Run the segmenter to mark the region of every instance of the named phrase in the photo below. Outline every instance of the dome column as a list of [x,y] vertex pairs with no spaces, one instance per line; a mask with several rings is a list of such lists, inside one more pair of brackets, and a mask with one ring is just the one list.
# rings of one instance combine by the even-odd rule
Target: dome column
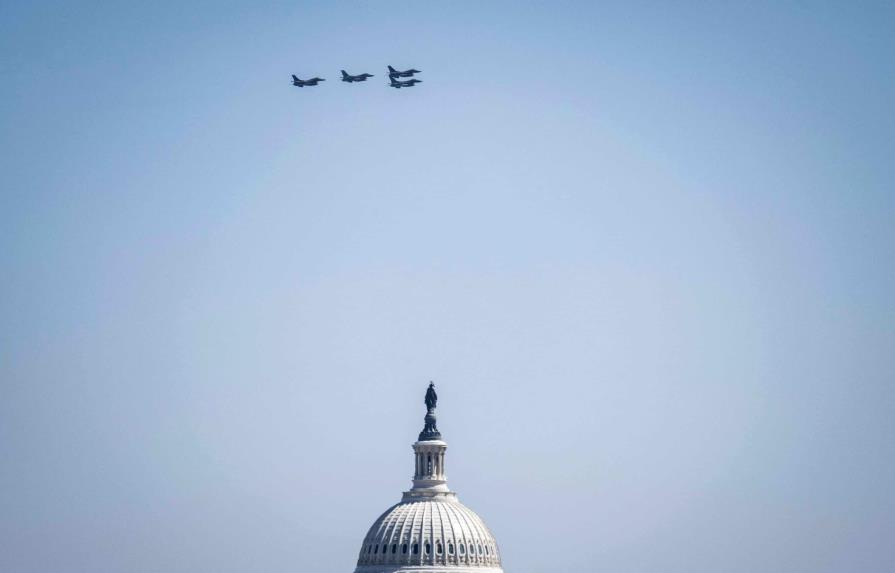
[[446,483],[447,479],[444,469],[445,454],[447,447],[446,442],[439,440],[418,441],[412,445],[415,454],[416,468],[413,478],[413,486],[411,490],[405,493],[405,498],[409,496],[416,497],[430,497],[438,495],[452,494]]

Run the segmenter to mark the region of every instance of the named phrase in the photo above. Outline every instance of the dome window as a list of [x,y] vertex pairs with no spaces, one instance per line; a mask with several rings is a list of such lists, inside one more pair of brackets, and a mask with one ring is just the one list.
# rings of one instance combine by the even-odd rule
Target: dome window
[[482,545],[478,545],[478,552],[480,555],[483,554],[483,550]]
[[382,553],[385,554],[386,554],[388,549],[388,545],[387,544],[383,544],[382,547]]
[[451,555],[455,554],[454,553],[454,545],[451,543],[449,543],[448,546],[448,553]]
[[443,552],[443,547],[440,541],[436,545],[436,550],[437,554],[441,555]]
[[489,548],[486,544],[485,549],[485,554],[487,555],[491,554],[489,552]]
[[415,555],[419,553],[419,545],[418,543],[414,543],[412,547],[412,553]]
[[408,548],[408,544],[406,543],[405,542],[402,546],[402,554],[407,554]]
[[460,555],[464,555],[465,553],[465,545],[461,543],[459,546],[459,553]]
[[397,551],[397,544],[393,544],[392,547],[392,551],[391,549],[392,554],[395,554]]
[[374,554],[378,554],[378,546],[379,548],[378,543],[374,548]]
[[425,552],[427,555],[431,553],[431,547],[430,543],[427,542],[425,545]]

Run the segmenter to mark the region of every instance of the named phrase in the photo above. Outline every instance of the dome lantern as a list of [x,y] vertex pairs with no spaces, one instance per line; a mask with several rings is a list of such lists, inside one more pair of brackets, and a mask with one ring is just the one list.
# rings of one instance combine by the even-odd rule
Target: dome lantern
[[420,434],[417,442],[412,445],[414,451],[415,465],[412,490],[404,493],[404,500],[415,498],[442,496],[455,496],[447,486],[444,468],[447,443],[441,440],[441,435],[437,428],[435,411],[437,403],[437,395],[434,388],[434,383],[430,382],[425,398],[427,412],[424,421],[424,429]]

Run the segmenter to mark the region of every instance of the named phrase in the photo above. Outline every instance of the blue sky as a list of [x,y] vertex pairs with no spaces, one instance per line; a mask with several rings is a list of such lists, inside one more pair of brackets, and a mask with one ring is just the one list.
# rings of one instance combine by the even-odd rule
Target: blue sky
[[[895,567],[892,440],[895,428],[895,232],[893,7],[884,3],[750,3],[737,6],[643,3],[280,3],[162,2],[136,4],[26,2],[3,7],[0,22],[0,266],[0,569],[12,571],[350,571],[367,526],[409,486],[412,442],[422,425],[424,388],[431,378],[440,390],[439,425],[448,443],[448,483],[491,525],[508,571],[886,571]],[[410,91],[386,87],[385,65],[420,68],[424,82]],[[337,82],[342,69],[377,74],[364,85]],[[328,78],[317,89],[292,88],[291,74]]]

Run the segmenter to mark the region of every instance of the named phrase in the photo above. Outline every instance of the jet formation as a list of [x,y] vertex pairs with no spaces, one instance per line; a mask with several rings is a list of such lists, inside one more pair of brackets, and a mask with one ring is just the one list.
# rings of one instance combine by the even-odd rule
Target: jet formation
[[[412,77],[417,74],[422,72],[413,68],[406,70],[397,70],[389,64],[388,69],[389,86],[398,89],[412,87],[423,81]],[[341,69],[341,81],[346,83],[365,82],[369,78],[374,77],[374,74],[364,73],[357,75],[352,75]],[[317,86],[319,82],[326,81],[325,78],[315,77],[305,80],[300,79],[296,75],[292,75],[292,85],[300,88],[312,86]],[[409,80],[400,80],[397,78],[413,78]]]

